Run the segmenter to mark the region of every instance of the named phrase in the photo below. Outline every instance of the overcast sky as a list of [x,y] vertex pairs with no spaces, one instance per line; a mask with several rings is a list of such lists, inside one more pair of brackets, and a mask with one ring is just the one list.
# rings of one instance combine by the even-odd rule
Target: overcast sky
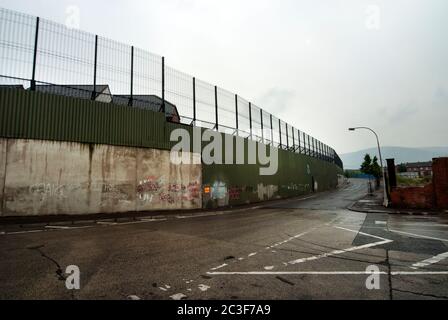
[[217,1],[205,0],[0,0],[1,7],[36,15],[62,23],[67,23],[67,9],[74,5],[79,9],[79,23],[81,29],[148,50],[165,56],[170,66],[238,94],[268,111],[335,148],[338,153],[345,153],[374,146],[375,142],[369,132],[348,133],[347,127],[361,125],[370,126],[379,132],[383,145],[409,147],[448,146],[448,0],[369,0],[312,0],[308,1],[228,0]]

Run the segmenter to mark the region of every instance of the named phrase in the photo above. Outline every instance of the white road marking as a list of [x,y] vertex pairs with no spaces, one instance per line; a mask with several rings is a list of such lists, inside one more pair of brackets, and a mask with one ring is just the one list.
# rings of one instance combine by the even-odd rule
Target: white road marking
[[252,257],[258,254],[257,253],[257,252],[253,253],[251,253],[247,256],[249,257]]
[[40,229],[38,230],[31,230],[27,231],[11,232],[4,234],[6,235],[17,235],[31,233],[35,233],[46,232],[47,230]]
[[159,289],[163,291],[167,291],[167,289],[163,287],[159,287]]
[[[290,271],[292,272],[282,271],[277,272],[271,271],[253,271],[249,272],[207,272],[208,275],[271,275],[370,275],[374,274],[381,275],[388,275],[388,272],[380,271],[375,273],[364,271],[325,271],[321,272],[317,271]],[[424,275],[448,275],[448,271],[421,272],[415,271],[413,272],[398,271],[394,272],[390,272],[392,276],[401,276]]]
[[446,242],[448,242],[448,240],[447,239],[443,239],[439,238],[426,236],[417,234],[411,233],[395,230],[390,229],[389,231],[401,234],[417,237],[422,238],[428,239],[441,241]]
[[187,219],[196,218],[205,217],[216,216],[225,214],[225,212],[218,212],[216,213],[210,213],[190,215],[185,216],[179,215],[176,216],[177,219]]
[[223,264],[219,266],[211,269],[211,270],[215,271],[213,270],[217,270],[225,267],[229,265],[227,264]]
[[392,240],[391,240],[377,236],[354,230],[345,228],[344,227],[334,226],[336,228],[347,231],[354,233],[355,233],[370,237],[385,241],[389,241],[392,242]]
[[135,295],[131,295],[127,297],[129,300],[141,300],[141,298]]
[[203,292],[204,292],[211,288],[212,287],[202,284],[201,283],[198,287],[198,289],[202,291]]
[[49,226],[45,226],[45,228],[50,229],[59,229],[63,230],[70,229],[70,227],[64,226],[53,226],[47,225]]
[[335,226],[336,228],[363,235],[382,240],[379,242],[377,242],[348,248],[339,250],[335,250],[330,252],[310,257],[298,259],[289,262],[287,263],[293,265],[310,261],[314,261],[320,259],[337,255],[345,253],[369,248],[382,245],[393,242],[392,240],[387,239],[383,238],[373,235],[353,230]]
[[166,221],[169,219],[164,218],[162,219],[140,219],[141,221],[148,222],[157,222],[162,221]]
[[378,225],[387,225],[387,222],[385,221],[375,221],[375,224]]
[[100,225],[116,225],[119,223],[115,222],[99,221],[95,222]]
[[264,267],[265,270],[270,271],[274,269],[274,266],[268,266]]
[[82,226],[78,227],[74,226],[53,226],[49,225],[44,227],[48,229],[63,230],[71,230],[82,229],[91,228],[94,226]]
[[175,294],[169,297],[172,298],[174,300],[181,300],[185,298],[187,298],[187,296],[181,293],[176,293],[178,294]]
[[420,262],[413,264],[412,267],[414,269],[423,268],[430,265],[435,264],[439,262],[448,258],[448,252],[444,252],[446,253],[443,253]]

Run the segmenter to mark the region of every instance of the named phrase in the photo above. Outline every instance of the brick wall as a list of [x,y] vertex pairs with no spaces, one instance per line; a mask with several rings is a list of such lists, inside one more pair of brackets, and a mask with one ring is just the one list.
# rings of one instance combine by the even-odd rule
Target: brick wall
[[434,207],[435,203],[433,185],[429,183],[429,185],[422,187],[400,187],[394,188],[391,192],[391,199],[393,207],[402,208],[409,208],[430,209]]
[[437,158],[433,160],[433,184],[434,192],[436,200],[436,206],[441,209],[448,209],[448,158]]
[[433,161],[433,182],[427,186],[421,187],[402,187],[392,188],[391,195],[392,206],[398,208],[409,208],[432,209],[436,208],[443,209],[448,209],[448,158],[435,158]]

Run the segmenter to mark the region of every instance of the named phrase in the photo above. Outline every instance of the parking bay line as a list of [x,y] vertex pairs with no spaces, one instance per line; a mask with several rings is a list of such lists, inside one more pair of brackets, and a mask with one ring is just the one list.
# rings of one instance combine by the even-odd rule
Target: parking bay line
[[448,258],[448,252],[444,252],[446,253],[443,253],[420,262],[413,264],[411,268],[414,269],[423,268],[433,264],[435,264],[439,262]]
[[342,227],[334,226],[335,228],[355,233],[374,238],[381,240],[381,241],[363,245],[348,248],[339,250],[335,250],[330,252],[310,257],[298,259],[288,262],[287,264],[293,265],[310,261],[314,261],[320,259],[337,255],[369,248],[386,244],[393,242],[394,241],[380,237],[362,232],[360,232]]
[[448,242],[448,240],[446,239],[439,238],[427,236],[411,233],[395,230],[389,229],[389,231],[396,233],[402,234],[410,236],[414,236],[415,237],[428,239],[432,240],[436,240],[444,242]]

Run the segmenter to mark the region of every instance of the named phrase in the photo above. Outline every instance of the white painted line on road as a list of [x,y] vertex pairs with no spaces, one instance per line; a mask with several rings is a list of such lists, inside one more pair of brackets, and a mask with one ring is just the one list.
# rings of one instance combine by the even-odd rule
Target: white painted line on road
[[310,257],[298,259],[289,262],[287,263],[293,265],[310,261],[314,261],[320,259],[337,255],[349,252],[351,252],[365,249],[390,243],[394,241],[387,239],[383,238],[373,235],[353,230],[334,226],[336,228],[363,235],[371,237],[382,240],[383,241],[368,244],[364,245],[351,247],[346,249],[336,250],[318,255]]
[[211,269],[212,270],[214,271],[215,270],[221,269],[229,265],[227,264],[223,264],[219,266]]
[[375,221],[375,224],[378,225],[387,225],[387,222],[385,221]]
[[141,221],[148,222],[157,222],[162,221],[166,221],[169,219],[164,218],[162,219],[140,219]]
[[100,225],[116,225],[119,223],[115,222],[99,221],[95,222]]
[[78,227],[60,226],[53,226],[49,225],[44,227],[48,229],[63,230],[69,230],[82,229],[91,228],[94,226],[82,226]]
[[212,287],[203,284],[199,284],[201,285],[198,285],[198,289],[203,292],[204,292],[211,288]]
[[217,216],[225,214],[225,212],[218,212],[216,213],[210,213],[190,215],[185,216],[179,215],[176,216],[177,219],[190,219],[195,218],[206,217]]
[[6,235],[18,235],[22,234],[35,233],[46,232],[47,230],[40,229],[38,230],[31,230],[27,231],[11,232],[4,234]]
[[70,229],[69,227],[65,226],[45,226],[45,228],[50,229],[59,229],[63,230]]
[[363,271],[326,271],[322,272],[316,271],[277,271],[279,272],[271,271],[251,271],[247,272],[208,272],[207,275],[364,275],[381,274],[385,275],[389,273],[383,272],[375,273]]
[[430,265],[435,264],[439,262],[448,258],[448,252],[444,252],[446,253],[443,253],[420,262],[413,264],[411,268],[415,269],[422,268],[423,268]]
[[350,252],[361,250],[369,248],[386,244],[393,242],[392,240],[385,240],[387,241],[382,241],[354,247],[349,248],[340,250],[335,250],[328,253],[326,253],[319,255],[305,258],[297,259],[289,262],[287,263],[293,265],[297,264],[320,259],[337,255]]
[[248,254],[248,257],[252,257],[258,254],[259,253],[256,252]]
[[448,240],[446,239],[439,238],[426,236],[417,234],[411,233],[395,230],[389,229],[389,231],[401,234],[412,236],[420,238],[423,238],[432,240],[436,240],[446,242],[448,242]]
[[370,234],[354,230],[342,227],[337,226],[333,226],[336,228],[358,234],[374,238],[384,241],[388,241],[392,242],[392,240],[391,240],[377,236]]
[[[207,272],[208,275],[216,275],[214,276],[223,275],[221,276],[228,275],[374,275],[372,274],[381,275],[388,275],[389,273],[382,271],[378,272],[356,271],[299,271],[281,271],[277,272],[269,271],[252,271],[248,272]],[[417,271],[413,272],[397,271],[390,273],[393,276],[401,276],[424,275],[448,275],[448,271],[420,272]]]
[[175,300],[181,300],[185,298],[187,298],[187,296],[181,293],[176,293],[178,294],[175,294],[169,297],[172,299]]

